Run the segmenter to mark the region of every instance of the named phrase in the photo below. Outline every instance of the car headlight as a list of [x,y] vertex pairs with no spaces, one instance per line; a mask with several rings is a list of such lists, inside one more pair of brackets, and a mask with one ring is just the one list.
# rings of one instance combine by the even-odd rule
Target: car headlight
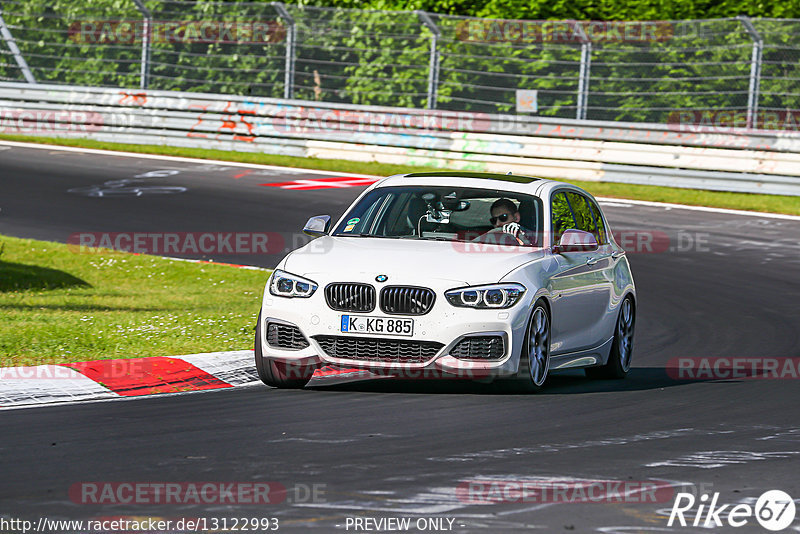
[[281,270],[275,270],[272,276],[269,288],[272,295],[290,298],[298,297],[303,298],[308,298],[315,292],[318,286],[315,282],[299,276],[291,274]]
[[495,309],[508,308],[514,305],[525,293],[526,289],[523,285],[516,283],[501,283],[488,285],[467,287],[450,290],[445,293],[445,297],[453,306],[483,309]]

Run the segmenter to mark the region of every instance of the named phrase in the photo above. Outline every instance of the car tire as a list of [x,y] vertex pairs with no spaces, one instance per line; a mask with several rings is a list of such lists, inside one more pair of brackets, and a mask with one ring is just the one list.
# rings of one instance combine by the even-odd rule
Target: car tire
[[630,370],[633,350],[633,337],[635,322],[635,306],[631,296],[627,296],[621,303],[617,321],[615,325],[614,338],[607,363],[603,366],[586,368],[585,373],[587,377],[594,379],[624,379]]
[[538,392],[543,388],[549,371],[551,334],[550,329],[551,322],[548,308],[541,299],[533,307],[526,333],[518,370],[515,381],[526,392]]
[[256,328],[254,350],[256,367],[260,380],[265,384],[272,387],[284,389],[299,389],[304,387],[308,383],[317,366],[310,366],[294,367],[288,368],[287,364],[263,357],[261,343],[261,314],[259,314]]

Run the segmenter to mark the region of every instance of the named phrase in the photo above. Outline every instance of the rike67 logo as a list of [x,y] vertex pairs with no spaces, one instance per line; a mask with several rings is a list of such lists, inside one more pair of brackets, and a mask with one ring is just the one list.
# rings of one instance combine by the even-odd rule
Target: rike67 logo
[[796,506],[790,495],[780,490],[771,490],[762,494],[756,501],[754,507],[747,503],[729,504],[719,505],[720,492],[715,492],[710,498],[708,494],[703,494],[697,499],[693,494],[681,492],[677,494],[666,526],[671,527],[675,523],[683,527],[689,526],[706,528],[725,527],[741,527],[746,525],[754,518],[764,528],[771,531],[782,531],[791,525],[795,518]]

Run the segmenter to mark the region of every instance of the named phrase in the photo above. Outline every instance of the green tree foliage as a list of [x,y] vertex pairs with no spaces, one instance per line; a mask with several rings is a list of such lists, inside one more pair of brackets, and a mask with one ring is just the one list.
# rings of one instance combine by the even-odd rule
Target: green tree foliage
[[752,17],[791,18],[800,17],[800,0],[638,0],[634,2],[627,0],[516,0],[322,0],[299,0],[305,5],[390,10],[411,10],[420,9],[442,14],[494,18],[541,20],[666,20],[724,18],[745,15]]
[[[494,113],[515,113],[516,89],[536,89],[540,115],[567,118],[576,116],[582,38],[573,19],[582,19],[581,27],[591,40],[588,119],[663,122],[674,121],[680,112],[703,110],[742,112],[746,110],[753,43],[741,22],[735,18],[673,22],[664,19],[721,17],[742,14],[796,16],[800,0],[748,2],[742,0],[683,2],[675,0],[646,0],[637,3],[587,0],[492,0],[488,1],[428,0],[337,0],[335,8],[308,5],[328,0],[301,0],[304,4],[286,6],[296,23],[294,97],[305,100],[422,108],[427,106],[433,35],[415,9],[428,10],[440,33],[437,43],[439,66],[436,108]],[[274,97],[284,96],[288,23],[269,2],[145,0],[154,20],[148,88]],[[131,0],[3,0],[3,16],[39,83],[49,83],[134,88],[139,87],[142,44],[141,15]],[[760,108],[768,113],[800,109],[800,20],[753,19],[764,40]],[[23,80],[4,43],[0,41],[0,80]],[[264,35],[212,35],[232,27],[241,31],[256,24]],[[212,31],[211,38],[185,38],[199,27]],[[607,20],[642,19],[657,22],[597,23],[585,19]],[[373,7],[367,12],[341,7]]]

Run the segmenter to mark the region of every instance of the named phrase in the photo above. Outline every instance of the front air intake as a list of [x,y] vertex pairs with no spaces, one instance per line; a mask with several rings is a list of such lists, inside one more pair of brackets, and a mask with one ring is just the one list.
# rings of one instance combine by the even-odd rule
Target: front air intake
[[467,337],[458,342],[450,351],[450,355],[458,359],[481,360],[500,360],[505,354],[504,340],[502,336],[494,335],[486,336],[473,336]]
[[266,338],[268,343],[271,347],[289,350],[300,350],[308,347],[309,343],[297,326],[291,324],[268,321],[266,327]]
[[330,335],[318,335],[313,337],[327,355],[334,358],[385,363],[424,363],[434,358],[439,351],[444,345],[438,342],[396,339],[351,337]]

